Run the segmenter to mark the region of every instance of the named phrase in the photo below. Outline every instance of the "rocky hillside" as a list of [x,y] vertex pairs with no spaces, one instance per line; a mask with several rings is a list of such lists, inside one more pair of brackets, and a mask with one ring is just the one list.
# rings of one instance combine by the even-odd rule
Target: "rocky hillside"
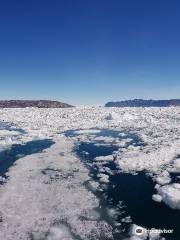
[[176,106],[180,106],[180,99],[161,100],[147,100],[139,99],[135,99],[133,100],[129,100],[113,102],[109,102],[105,104],[105,107],[165,107]]
[[74,107],[68,104],[57,101],[41,100],[5,100],[1,101],[0,99],[0,108],[24,108],[28,107],[45,108],[63,108]]

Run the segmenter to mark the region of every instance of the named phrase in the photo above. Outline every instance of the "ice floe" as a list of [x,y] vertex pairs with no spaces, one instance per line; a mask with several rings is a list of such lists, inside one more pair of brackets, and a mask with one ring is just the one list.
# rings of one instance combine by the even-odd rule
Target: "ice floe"
[[164,171],[158,175],[155,179],[155,180],[157,183],[158,184],[162,185],[169,184],[171,182],[171,178],[169,173],[167,172],[169,171],[164,170],[166,171]]
[[95,158],[95,161],[113,161],[114,160],[114,156],[112,155],[109,155],[105,156],[100,156]]
[[153,194],[152,199],[157,202],[161,202],[162,200],[162,199],[161,195],[157,194]]
[[74,131],[75,134],[88,134],[86,135],[91,134],[89,135],[93,134],[96,134],[101,132],[101,130],[95,129],[86,129],[82,130]]
[[109,181],[109,176],[105,174],[101,174],[103,173],[97,175],[98,178],[99,176],[99,181],[102,183],[108,183]]
[[158,189],[158,193],[161,197],[163,202],[167,204],[170,207],[174,209],[180,209],[180,184],[176,183],[173,184],[165,185],[161,187]]

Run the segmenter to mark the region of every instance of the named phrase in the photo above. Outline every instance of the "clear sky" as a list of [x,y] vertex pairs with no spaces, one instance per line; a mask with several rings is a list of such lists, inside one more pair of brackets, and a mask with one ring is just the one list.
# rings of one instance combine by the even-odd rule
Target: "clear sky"
[[0,99],[53,99],[75,104],[103,104],[110,100],[116,100],[137,98],[156,99],[180,98],[180,0],[174,0],[49,0],[5,0],[0,2]]

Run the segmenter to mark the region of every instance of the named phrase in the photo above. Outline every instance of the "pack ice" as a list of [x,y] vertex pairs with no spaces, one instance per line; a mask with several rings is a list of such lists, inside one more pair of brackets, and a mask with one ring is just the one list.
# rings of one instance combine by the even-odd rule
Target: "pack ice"
[[[139,147],[132,144],[130,139],[127,141],[114,139],[106,137],[106,143],[108,144],[113,141],[120,147],[115,155],[105,158],[106,161],[114,161],[121,171],[132,173],[144,171],[152,177],[155,183],[156,194],[152,198],[156,201],[160,202],[162,201],[171,208],[180,209],[180,188],[178,183],[174,183],[171,174],[174,173],[179,174],[180,170],[180,132],[179,128],[180,116],[180,108],[176,107],[160,108],[115,108],[93,107],[76,107],[78,108],[58,109],[38,109],[34,108],[22,109],[0,109],[0,149],[10,148],[13,144],[20,143],[22,144],[32,140],[49,138],[53,140],[55,144],[42,152],[19,158],[6,174],[8,178],[5,184],[0,185],[0,239],[8,240],[33,239],[45,239],[49,240],[64,239],[80,239],[84,240],[93,239],[113,239],[112,228],[108,222],[100,217],[97,211],[100,202],[95,194],[85,187],[85,183],[92,180],[87,169],[73,152],[73,148],[78,138],[78,134],[82,134],[85,139],[89,139],[90,129],[99,129],[91,133],[95,135],[101,129],[112,129],[118,131],[125,132],[129,131],[137,135],[142,143]],[[77,136],[71,139],[64,136],[63,132],[72,129],[77,131]],[[105,184],[108,183],[108,177],[99,172],[100,181]],[[158,238],[147,236],[142,239],[158,239]],[[139,239],[133,235],[129,239]],[[99,162],[104,157],[96,159]]]

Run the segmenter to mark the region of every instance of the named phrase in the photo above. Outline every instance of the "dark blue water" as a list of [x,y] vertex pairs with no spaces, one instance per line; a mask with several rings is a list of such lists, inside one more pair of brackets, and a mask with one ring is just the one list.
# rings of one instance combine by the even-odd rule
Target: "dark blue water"
[[176,173],[172,172],[171,174],[170,172],[171,182],[174,183],[179,183],[180,185],[180,173]]
[[7,122],[0,122],[0,130],[16,131],[17,131],[21,133],[21,134],[25,134],[26,132],[26,131],[20,128],[18,128]]
[[[97,137],[111,137],[116,138],[121,140],[129,138],[131,138],[133,139],[133,143],[136,146],[143,146],[144,144],[138,136],[131,131],[125,131],[127,130],[120,131],[108,129],[100,129],[97,128],[93,129],[89,129],[92,130],[98,130],[100,131],[95,133],[93,132],[88,133],[90,134],[85,134],[91,136],[91,135],[95,135]],[[78,131],[74,130],[69,130],[65,132],[65,136],[68,137],[73,137],[78,135],[82,135],[84,134],[79,134]],[[101,140],[97,140],[96,143],[100,143],[103,141]],[[132,143],[127,143],[127,147],[130,145],[128,144],[132,144]],[[122,136],[118,134],[123,134]]]
[[[90,173],[94,180],[99,181],[98,177],[99,171],[103,169],[103,173],[109,176],[109,182],[104,189],[97,190],[96,195],[99,197],[101,206],[104,211],[104,218],[111,223],[114,229],[114,240],[124,239],[123,238],[129,230],[130,223],[123,222],[121,221],[124,217],[131,216],[132,222],[149,229],[153,228],[162,229],[174,229],[174,233],[163,235],[168,239],[180,240],[180,211],[171,209],[163,203],[158,203],[152,200],[152,195],[155,193],[154,188],[154,182],[150,179],[145,172],[140,172],[136,175],[122,173],[116,165],[114,161],[104,163],[104,164],[99,167],[94,160],[94,157],[110,155],[119,148],[112,144],[108,146],[98,146],[95,141],[91,143],[81,142],[75,150],[77,154],[89,169]],[[112,208],[116,209],[116,222],[121,222],[121,226],[119,226],[109,219],[105,210],[107,208]],[[99,133],[95,136],[110,136],[110,134],[119,136],[117,131],[115,132],[107,130]],[[142,146],[142,143],[138,137],[131,133],[131,138],[133,139],[134,144]],[[67,132],[68,136],[73,136],[73,132]],[[127,133],[126,137],[130,137]]]
[[0,176],[5,177],[5,174],[8,170],[16,161],[17,160],[23,156],[29,155],[34,153],[38,153],[45,149],[50,147],[50,146],[55,143],[53,141],[49,139],[44,139],[46,140],[38,140],[27,142],[27,143],[22,145],[20,144],[14,144],[10,149],[0,152]]

